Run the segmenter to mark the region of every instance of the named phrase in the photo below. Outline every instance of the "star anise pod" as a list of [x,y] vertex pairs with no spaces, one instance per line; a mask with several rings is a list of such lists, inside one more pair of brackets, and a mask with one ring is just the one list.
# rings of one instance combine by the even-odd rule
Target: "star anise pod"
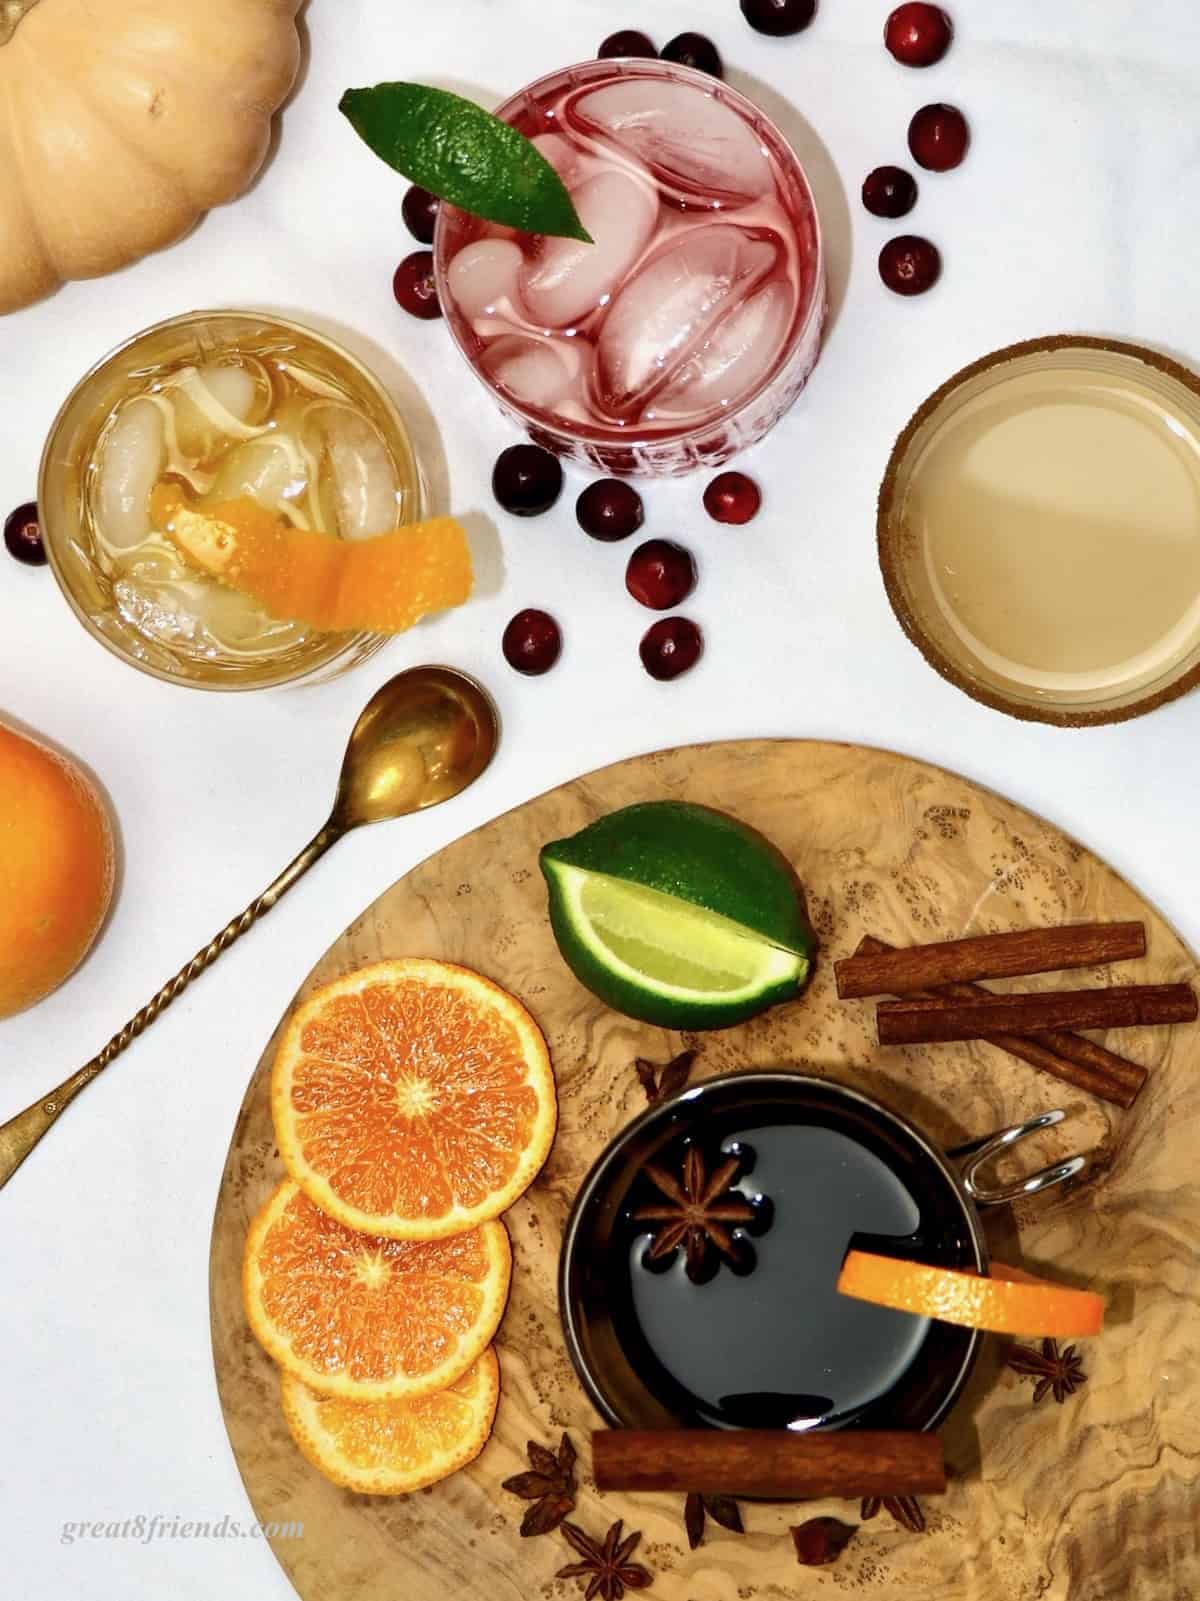
[[678,1055],[660,1069],[646,1058],[636,1058],[634,1068],[648,1103],[652,1105],[677,1093],[687,1085],[693,1066],[698,1054],[697,1050],[688,1050]]
[[502,1489],[534,1503],[526,1512],[519,1531],[524,1538],[553,1532],[574,1509],[576,1485],[574,1470],[577,1452],[565,1431],[557,1454],[533,1441],[528,1442],[527,1449],[531,1470],[503,1481]]
[[1022,1376],[1037,1379],[1032,1398],[1034,1406],[1039,1403],[1052,1392],[1056,1403],[1061,1404],[1087,1381],[1076,1346],[1070,1346],[1060,1352],[1056,1339],[1043,1339],[1040,1351],[1023,1345],[1015,1345],[1008,1355],[1007,1365]]
[[836,1561],[857,1532],[857,1527],[845,1524],[833,1517],[818,1517],[790,1529],[798,1560],[802,1565],[817,1566],[828,1565]]
[[871,1520],[882,1510],[886,1511],[904,1528],[912,1533],[923,1533],[926,1529],[926,1522],[923,1511],[918,1500],[911,1496],[863,1497],[859,1513],[863,1521]]
[[745,1533],[737,1502],[729,1497],[712,1495],[704,1496],[694,1492],[688,1494],[685,1502],[684,1521],[690,1549],[696,1549],[703,1543],[706,1517],[710,1516],[720,1525],[730,1531],[739,1534]]
[[626,1590],[645,1589],[652,1583],[652,1574],[644,1567],[629,1560],[641,1539],[639,1530],[622,1539],[623,1523],[619,1520],[610,1527],[603,1543],[596,1541],[574,1523],[563,1523],[560,1532],[582,1559],[558,1571],[557,1578],[585,1578],[589,1580],[585,1594],[585,1601],[620,1601]]
[[755,1221],[755,1212],[748,1199],[730,1189],[741,1164],[736,1156],[724,1161],[710,1177],[703,1155],[693,1145],[685,1156],[681,1181],[654,1164],[648,1164],[643,1171],[668,1202],[644,1206],[633,1213],[634,1221],[658,1224],[649,1253],[651,1261],[668,1257],[681,1246],[685,1249],[687,1276],[695,1282],[704,1282],[714,1249],[733,1263],[739,1259],[731,1228]]

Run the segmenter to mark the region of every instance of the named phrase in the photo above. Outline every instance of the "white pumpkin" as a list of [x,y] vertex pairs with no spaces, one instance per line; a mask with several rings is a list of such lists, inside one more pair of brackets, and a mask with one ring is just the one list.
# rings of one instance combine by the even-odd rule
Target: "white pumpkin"
[[0,0],[0,314],[30,303],[67,280],[100,276],[179,239],[210,208],[243,192],[259,169],[268,151],[272,118],[295,80],[300,51],[295,19],[301,0]]

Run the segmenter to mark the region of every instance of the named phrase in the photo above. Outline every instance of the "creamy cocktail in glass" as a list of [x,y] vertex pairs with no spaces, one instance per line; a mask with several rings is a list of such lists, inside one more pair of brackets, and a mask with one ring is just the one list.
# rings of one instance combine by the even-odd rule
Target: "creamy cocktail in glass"
[[443,206],[435,243],[439,291],[451,329],[469,363],[503,406],[548,447],[611,472],[667,475],[718,463],[765,435],[796,399],[816,361],[825,309],[825,278],[818,218],[805,173],[781,134],[748,100],[716,79],[669,62],[594,62],[548,76],[510,100],[498,113],[534,142],[565,182],[592,243],[527,235]]

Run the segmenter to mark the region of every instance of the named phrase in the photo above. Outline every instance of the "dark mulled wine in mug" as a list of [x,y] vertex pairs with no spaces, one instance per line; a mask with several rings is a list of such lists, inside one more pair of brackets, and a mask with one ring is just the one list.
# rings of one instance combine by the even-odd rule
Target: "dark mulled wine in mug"
[[[980,1335],[841,1296],[835,1284],[845,1253],[855,1239],[867,1249],[950,1267],[986,1270],[986,1248],[973,1202],[948,1158],[911,1124],[870,1099],[838,1084],[791,1072],[752,1073],[713,1079],[646,1113],[610,1144],[584,1183],[568,1225],[561,1271],[561,1303],[569,1350],[592,1401],[611,1424],[634,1427],[929,1428],[946,1414],[967,1379],[978,1349]],[[703,1195],[724,1167],[725,1182],[700,1213],[711,1224],[674,1249],[682,1203]]]

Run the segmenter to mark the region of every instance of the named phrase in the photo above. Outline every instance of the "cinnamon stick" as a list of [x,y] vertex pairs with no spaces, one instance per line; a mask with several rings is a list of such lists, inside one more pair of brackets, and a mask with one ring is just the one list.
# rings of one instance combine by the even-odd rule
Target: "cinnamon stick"
[[671,1491],[791,1499],[942,1493],[946,1484],[942,1445],[938,1435],[917,1432],[844,1430],[825,1433],[793,1433],[787,1430],[606,1430],[593,1433],[593,1469],[597,1489],[604,1491]]
[[880,1045],[911,1044],[969,1040],[1000,1035],[1042,1034],[1065,1029],[1101,1029],[1164,1025],[1195,1021],[1198,1011],[1196,996],[1187,984],[1121,986],[1036,993],[991,994],[986,998],[961,999],[950,995],[885,1002],[876,1009]]
[[[1132,1106],[1149,1076],[1145,1068],[1081,1036],[1067,1032],[1053,1031],[1025,1038],[1008,1034],[989,1035],[989,1043],[1078,1089],[1126,1109]],[[963,999],[985,998],[994,993],[981,985],[964,983],[942,986],[932,993]],[[860,943],[855,955],[867,955],[894,949],[879,940],[867,935]]]
[[1145,927],[1138,921],[1037,928],[913,946],[844,958],[835,964],[838,996],[845,999],[885,994],[900,995],[939,988],[950,983],[1023,976],[1113,963],[1146,955]]

